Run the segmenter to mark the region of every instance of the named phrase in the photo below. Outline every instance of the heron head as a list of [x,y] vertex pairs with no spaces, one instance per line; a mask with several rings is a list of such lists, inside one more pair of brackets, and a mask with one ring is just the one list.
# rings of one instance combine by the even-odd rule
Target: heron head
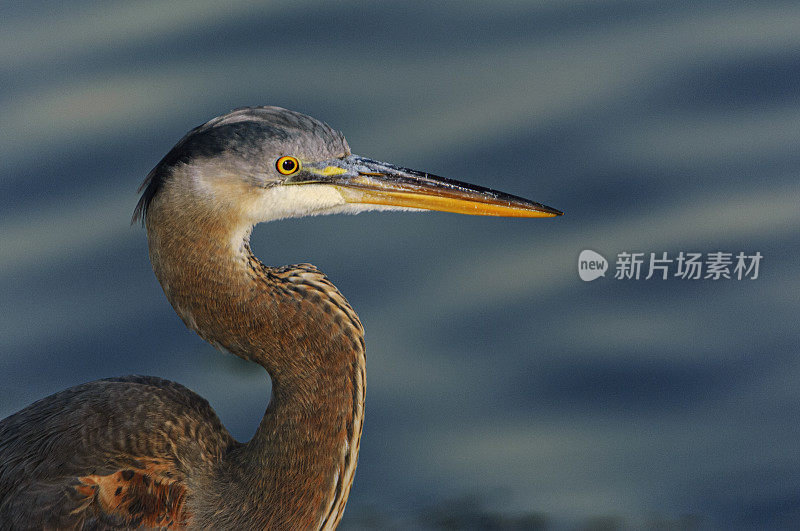
[[326,124],[308,116],[277,107],[240,108],[191,130],[149,174],[142,186],[143,193],[134,213],[134,220],[141,216],[145,222],[150,209],[160,204],[170,204],[188,212],[192,219],[224,218],[236,223],[249,224],[290,217],[337,213],[351,213],[379,209],[422,209],[481,215],[524,217],[552,217],[562,214],[558,210],[512,195],[353,155],[343,135]]

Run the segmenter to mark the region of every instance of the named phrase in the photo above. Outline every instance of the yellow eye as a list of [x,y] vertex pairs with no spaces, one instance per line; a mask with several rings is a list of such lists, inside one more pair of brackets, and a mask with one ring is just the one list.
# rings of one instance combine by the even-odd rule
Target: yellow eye
[[299,170],[300,166],[299,161],[295,157],[289,156],[283,156],[278,159],[276,163],[276,167],[279,172],[284,175],[289,175],[294,173]]

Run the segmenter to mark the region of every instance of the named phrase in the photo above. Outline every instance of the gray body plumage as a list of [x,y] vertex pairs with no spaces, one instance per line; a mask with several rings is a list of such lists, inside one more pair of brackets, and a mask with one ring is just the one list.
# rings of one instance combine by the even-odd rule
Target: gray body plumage
[[175,479],[180,482],[195,477],[200,470],[210,470],[223,454],[239,445],[223,426],[207,401],[180,384],[155,377],[127,376],[96,381],[72,387],[45,398],[0,421],[0,529],[78,528],[101,529],[127,525],[131,523],[93,510],[74,489],[78,478],[89,475],[106,475],[118,470],[141,469],[143,464],[136,459],[146,455],[173,463]]

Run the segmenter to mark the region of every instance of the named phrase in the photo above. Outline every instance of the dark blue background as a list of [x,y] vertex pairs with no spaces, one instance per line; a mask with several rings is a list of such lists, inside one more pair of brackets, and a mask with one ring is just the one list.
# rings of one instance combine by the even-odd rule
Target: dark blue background
[[[706,528],[783,528],[800,519],[800,357],[798,353],[800,186],[800,6],[791,2],[374,2],[213,2],[30,2],[3,7],[0,48],[0,417],[67,386],[107,376],[141,373],[176,379],[209,399],[233,434],[246,440],[254,431],[270,396],[265,372],[212,349],[182,325],[164,298],[148,264],[145,233],[129,224],[141,179],[187,130],[236,106],[273,104],[311,114],[344,131],[355,153],[522,195],[566,211],[556,220],[507,220],[440,214],[377,213],[293,220],[261,226],[253,233],[253,249],[268,265],[311,261],[325,271],[358,310],[367,331],[369,393],[360,462],[343,527],[642,526],[668,524]],[[612,275],[587,284],[577,276],[577,255],[592,248],[613,262],[618,252],[761,252],[764,257],[757,281],[614,280]]]

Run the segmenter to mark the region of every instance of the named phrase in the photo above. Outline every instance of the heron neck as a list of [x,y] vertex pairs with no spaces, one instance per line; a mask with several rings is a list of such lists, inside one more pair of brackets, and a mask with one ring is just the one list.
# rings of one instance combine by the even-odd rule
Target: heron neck
[[[170,302],[185,323],[212,344],[265,367],[272,379],[272,398],[265,414],[252,440],[228,454],[218,477],[231,479],[213,491],[224,489],[229,502],[235,488],[238,504],[249,509],[241,514],[258,515],[267,528],[330,528],[340,520],[355,470],[362,425],[365,384],[363,329],[346,300],[321,272],[307,264],[277,268],[266,267],[249,251],[249,226],[238,230],[209,226],[187,233],[185,224],[172,219],[157,223],[148,216],[150,252],[154,270]],[[213,523],[213,515],[207,515],[208,523]]]

